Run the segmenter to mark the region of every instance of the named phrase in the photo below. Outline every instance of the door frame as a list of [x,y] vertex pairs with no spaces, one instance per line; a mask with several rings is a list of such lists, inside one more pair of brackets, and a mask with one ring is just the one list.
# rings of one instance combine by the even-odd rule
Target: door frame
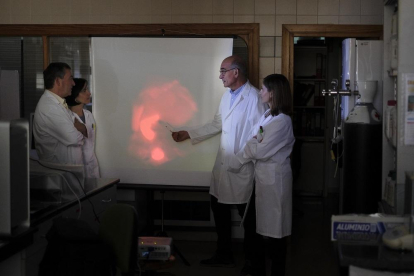
[[343,25],[321,24],[303,24],[299,25],[285,24],[282,27],[282,74],[289,80],[291,91],[293,97],[294,67],[294,37],[322,37],[367,38],[383,39],[383,25]]

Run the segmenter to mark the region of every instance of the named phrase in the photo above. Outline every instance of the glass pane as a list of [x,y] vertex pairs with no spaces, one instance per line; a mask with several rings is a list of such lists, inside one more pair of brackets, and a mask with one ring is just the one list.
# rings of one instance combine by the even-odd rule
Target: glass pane
[[[82,78],[87,79],[90,90],[93,95],[93,89],[91,79],[90,51],[90,37],[50,37],[49,41],[50,51],[50,62],[64,62],[68,64],[72,69],[73,76],[76,78]],[[88,104],[87,109],[91,110],[91,104]]]
[[50,37],[49,41],[50,51],[50,62],[64,62],[68,64],[72,69],[73,76],[76,78],[82,78],[87,79],[90,84],[91,69],[90,64],[90,37]]
[[24,98],[23,104],[24,116],[25,118],[29,118],[30,114],[35,112],[36,107],[38,102],[44,91],[43,76],[43,41],[41,37],[23,37],[23,73],[22,77],[23,79],[22,87]]
[[20,106],[20,111],[21,117],[29,119],[31,113],[33,113],[36,107],[38,101],[43,92],[43,78],[42,74],[43,70],[43,45],[41,37],[2,37],[0,40],[0,66],[2,70],[17,70],[19,74]]

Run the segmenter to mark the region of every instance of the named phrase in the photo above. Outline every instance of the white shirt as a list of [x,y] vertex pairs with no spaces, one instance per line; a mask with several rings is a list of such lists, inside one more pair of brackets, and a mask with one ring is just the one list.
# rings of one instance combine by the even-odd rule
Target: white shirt
[[[100,177],[98,161],[95,152],[95,145],[96,123],[93,116],[91,112],[85,109],[83,110],[85,118],[85,125],[87,130],[88,136],[84,138],[84,143],[82,147],[83,155],[83,161],[85,168],[85,178],[98,178]],[[72,112],[73,118],[77,118],[81,123],[83,123],[80,117],[76,113]]]
[[72,119],[72,113],[69,109],[65,108],[62,104],[51,91],[45,90],[38,103],[35,111],[33,128],[33,132],[35,140],[35,146],[40,160],[54,163],[65,164],[83,164],[81,148],[83,144],[84,137],[74,126],[74,122]]
[[220,105],[213,121],[199,128],[188,131],[191,138],[192,143],[195,144],[207,139],[221,132],[221,139],[220,146],[213,169],[210,187],[210,194],[217,198],[219,203],[232,204],[238,204],[247,203],[252,192],[253,187],[254,169],[252,161],[247,164],[237,173],[227,171],[227,169],[232,162],[238,162],[235,154],[241,150],[249,137],[253,127],[265,110],[265,106],[259,98],[257,89],[247,82],[230,109],[231,94],[227,91],[223,96],[221,100]]

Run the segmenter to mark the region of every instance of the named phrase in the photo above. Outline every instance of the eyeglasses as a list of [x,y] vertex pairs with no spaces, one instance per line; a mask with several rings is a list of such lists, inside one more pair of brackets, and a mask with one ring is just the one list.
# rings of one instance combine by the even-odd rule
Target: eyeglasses
[[237,69],[239,68],[234,67],[236,68],[232,68],[225,70],[227,69],[223,69],[219,71],[220,75],[223,75],[227,72],[231,70]]

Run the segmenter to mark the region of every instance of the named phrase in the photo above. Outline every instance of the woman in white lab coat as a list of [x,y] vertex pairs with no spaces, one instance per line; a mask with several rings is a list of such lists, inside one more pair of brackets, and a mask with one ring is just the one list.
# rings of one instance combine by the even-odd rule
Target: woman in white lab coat
[[[270,251],[275,253],[272,257],[272,275],[285,275],[286,245],[286,237],[291,235],[292,215],[292,175],[290,161],[290,156],[295,140],[293,132],[291,119],[289,115],[292,106],[289,82],[283,75],[271,74],[264,79],[260,95],[263,103],[267,103],[270,107],[261,118],[253,130],[252,137],[246,144],[242,151],[237,154],[239,160],[243,165],[252,159],[255,163],[255,196],[250,202],[255,202],[256,220],[256,233],[269,238],[272,247]],[[264,263],[263,248],[258,244],[257,251],[257,256],[262,255],[262,264]],[[263,268],[257,267],[259,275],[264,275]]]
[[91,101],[91,94],[88,88],[88,84],[86,80],[79,78],[74,78],[75,85],[72,89],[71,95],[65,98],[68,105],[74,117],[75,117],[86,126],[88,135],[85,139],[84,144],[82,148],[84,165],[85,167],[85,178],[100,178],[99,167],[98,162],[95,153],[95,139],[96,123],[94,118],[91,112],[84,108],[85,104],[89,104]]

